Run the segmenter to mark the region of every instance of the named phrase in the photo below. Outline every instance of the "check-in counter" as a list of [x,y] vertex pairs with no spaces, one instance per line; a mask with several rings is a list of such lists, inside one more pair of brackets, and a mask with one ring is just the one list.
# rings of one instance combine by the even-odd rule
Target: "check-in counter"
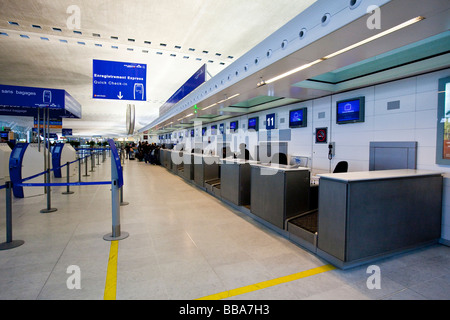
[[181,171],[184,170],[183,159],[183,153],[182,151],[172,150],[169,153],[169,160],[171,163],[171,168],[172,172],[178,175],[181,175]]
[[271,166],[259,164],[251,164],[251,190],[250,194],[251,208],[251,213],[277,227],[281,229],[285,229],[285,221],[292,217],[309,210],[310,172],[308,168],[273,164]]
[[257,164],[257,161],[230,158],[220,159],[221,181],[221,197],[237,206],[245,206],[250,209],[251,172],[251,168],[250,164]]
[[160,152],[160,157],[162,166],[169,170],[173,169],[172,168],[171,151],[172,150],[166,149],[161,149]]
[[194,154],[192,153],[183,152],[183,164],[184,168],[182,174],[182,175],[185,179],[189,181],[194,180]]
[[443,177],[439,172],[406,169],[330,174],[320,174],[319,197],[317,254],[341,268],[346,268],[406,250],[438,241],[441,234],[442,196]]
[[220,179],[219,157],[217,156],[200,154],[194,153],[194,181],[196,185],[200,187],[205,188],[205,182],[213,180]]

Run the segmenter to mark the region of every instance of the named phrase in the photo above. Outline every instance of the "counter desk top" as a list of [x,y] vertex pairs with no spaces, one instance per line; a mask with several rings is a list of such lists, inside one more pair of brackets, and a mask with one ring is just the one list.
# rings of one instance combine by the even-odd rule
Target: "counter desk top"
[[371,171],[355,172],[323,174],[316,175],[321,179],[328,179],[345,182],[353,182],[371,180],[393,179],[402,178],[407,178],[412,177],[423,176],[442,175],[442,172],[422,170],[406,169],[402,169],[398,170],[387,170]]

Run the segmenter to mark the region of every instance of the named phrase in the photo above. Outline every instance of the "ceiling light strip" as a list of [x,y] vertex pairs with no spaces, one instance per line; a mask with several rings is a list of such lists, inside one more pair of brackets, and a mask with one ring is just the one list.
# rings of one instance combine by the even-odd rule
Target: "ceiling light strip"
[[306,69],[325,60],[330,59],[341,54],[356,48],[373,41],[380,38],[409,26],[425,19],[425,17],[419,16],[409,20],[401,24],[366,39],[333,53],[315,61],[301,66],[295,69],[289,71],[264,82],[264,84],[269,84],[291,75],[298,72]]

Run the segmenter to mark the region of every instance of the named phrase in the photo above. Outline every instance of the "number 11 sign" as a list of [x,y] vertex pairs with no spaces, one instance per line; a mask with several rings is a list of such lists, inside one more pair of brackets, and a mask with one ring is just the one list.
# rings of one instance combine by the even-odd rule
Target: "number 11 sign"
[[272,114],[270,114],[266,115],[266,130],[269,130],[276,129],[276,114],[274,113]]

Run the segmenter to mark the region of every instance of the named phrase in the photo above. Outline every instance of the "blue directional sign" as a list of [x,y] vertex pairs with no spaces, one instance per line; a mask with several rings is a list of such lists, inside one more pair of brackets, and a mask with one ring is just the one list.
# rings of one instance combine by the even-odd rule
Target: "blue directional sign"
[[23,116],[35,116],[37,113],[36,109],[41,108],[47,108],[51,109],[51,115],[55,117],[62,117],[66,118],[70,117],[77,118],[81,118],[81,105],[64,90],[47,88],[29,87],[5,85],[0,85],[0,115]]
[[143,64],[111,61],[99,60],[93,60],[93,99],[100,99],[123,100],[142,101],[146,101],[146,87],[147,65]]

